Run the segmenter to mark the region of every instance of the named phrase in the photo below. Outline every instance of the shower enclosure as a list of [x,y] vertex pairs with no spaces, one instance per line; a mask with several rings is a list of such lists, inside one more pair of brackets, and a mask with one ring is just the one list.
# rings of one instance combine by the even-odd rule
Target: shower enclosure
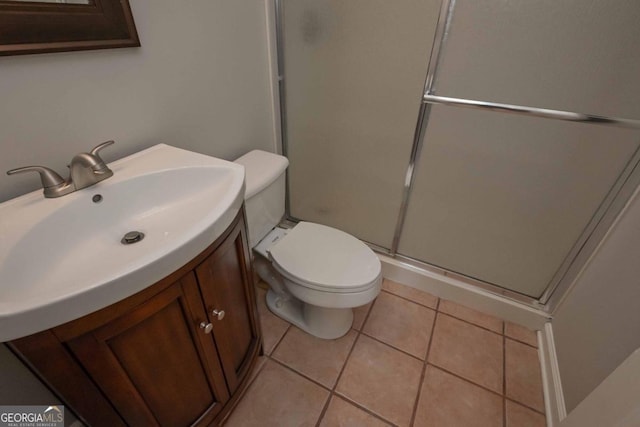
[[288,155],[288,214],[291,219],[313,221],[342,229],[369,243],[373,248],[424,269],[434,270],[527,303],[552,304],[555,290],[570,283],[640,182],[640,102],[640,52],[635,45],[640,38],[640,4],[633,0],[612,3],[578,0],[509,1],[441,0],[277,0],[276,5],[284,154]]

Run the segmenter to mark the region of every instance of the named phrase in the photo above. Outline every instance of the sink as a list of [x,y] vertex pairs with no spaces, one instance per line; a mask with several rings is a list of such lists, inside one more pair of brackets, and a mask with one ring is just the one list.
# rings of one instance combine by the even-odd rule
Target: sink
[[[201,252],[226,230],[242,206],[244,191],[244,169],[242,165],[160,144],[109,164],[115,176],[95,185],[59,198],[45,199],[39,190],[0,204],[0,341],[8,341],[56,326],[103,308],[138,292],[177,270]],[[144,233],[144,239],[123,245],[123,235],[133,231]]]

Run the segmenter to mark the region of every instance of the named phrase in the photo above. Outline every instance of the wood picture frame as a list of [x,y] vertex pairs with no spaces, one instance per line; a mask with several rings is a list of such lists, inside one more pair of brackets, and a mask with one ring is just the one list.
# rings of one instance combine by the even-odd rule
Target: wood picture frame
[[128,0],[89,0],[88,4],[33,2],[0,0],[0,56],[111,48],[130,47],[141,46]]

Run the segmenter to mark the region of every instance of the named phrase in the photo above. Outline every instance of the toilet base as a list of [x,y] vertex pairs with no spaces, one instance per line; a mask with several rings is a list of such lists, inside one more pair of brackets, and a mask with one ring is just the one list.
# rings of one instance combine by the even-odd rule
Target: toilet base
[[319,338],[326,339],[334,339],[344,336],[350,329],[353,322],[353,312],[352,308],[329,308],[310,305],[289,296],[281,296],[271,289],[267,292],[266,301],[268,307],[273,313],[303,330],[308,333]]

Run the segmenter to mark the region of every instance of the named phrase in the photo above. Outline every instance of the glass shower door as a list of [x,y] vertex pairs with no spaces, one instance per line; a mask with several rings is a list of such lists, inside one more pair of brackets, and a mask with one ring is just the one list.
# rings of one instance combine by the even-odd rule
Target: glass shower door
[[[640,120],[640,50],[635,47],[640,37],[640,1],[622,0],[615,3],[574,0],[505,1],[499,0],[279,0],[281,72],[284,82],[284,150],[290,161],[288,173],[289,215],[294,219],[318,222],[343,230],[392,253],[449,271],[521,299],[546,301],[551,290],[567,273],[580,251],[586,254],[612,216],[621,199],[631,194],[627,189],[639,180],[639,129],[570,122],[540,117],[504,114],[504,107],[483,110],[431,104],[421,112],[425,79],[430,70],[427,103],[436,97],[510,104],[526,109],[548,109]],[[441,7],[447,17],[435,32]],[[435,37],[438,54],[428,63]],[[423,133],[416,132],[416,123],[427,123]]]
[[606,128],[602,126],[565,122],[444,106],[433,106],[415,178],[399,249],[400,254],[537,299],[545,290],[596,213],[637,149],[640,133],[636,130]]
[[281,27],[284,68],[286,118],[285,151],[290,161],[288,176],[290,215],[295,218],[321,223],[338,228],[383,248],[390,248],[402,199],[402,192],[424,85],[429,56],[440,6],[440,0],[281,0]]
[[[398,253],[538,300],[552,283],[556,283],[602,217],[604,209],[638,160],[635,156],[640,140],[640,130],[562,121],[539,117],[505,114],[504,109],[467,109],[460,106],[432,105],[419,158]],[[456,0],[430,94],[444,97],[635,119],[640,118],[640,52],[635,45],[640,36],[640,4],[634,1],[590,2],[588,8],[582,0],[525,2]]]

